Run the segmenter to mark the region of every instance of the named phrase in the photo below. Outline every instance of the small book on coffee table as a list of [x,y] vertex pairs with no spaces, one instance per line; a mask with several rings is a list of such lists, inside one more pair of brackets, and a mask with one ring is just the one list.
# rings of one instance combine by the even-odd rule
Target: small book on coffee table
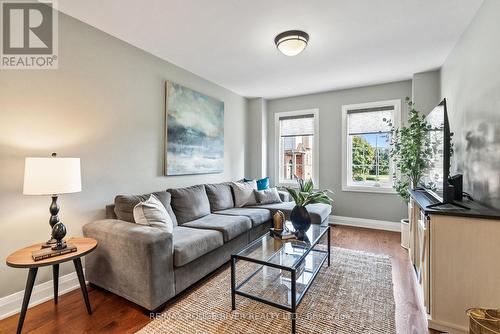
[[53,250],[50,248],[45,248],[38,250],[32,252],[32,257],[34,261],[37,261],[49,258],[54,257],[73,252],[77,252],[77,247],[71,244],[67,244],[67,247],[63,249],[57,250]]
[[296,235],[293,233],[289,231],[283,231],[285,230],[278,231],[273,228],[270,228],[270,234],[275,238],[283,240],[290,240],[297,239]]

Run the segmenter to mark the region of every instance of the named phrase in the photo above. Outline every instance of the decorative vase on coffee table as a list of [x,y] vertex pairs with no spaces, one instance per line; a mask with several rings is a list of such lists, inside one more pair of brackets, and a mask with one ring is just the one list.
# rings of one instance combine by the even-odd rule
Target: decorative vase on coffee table
[[306,206],[302,206],[296,205],[291,212],[290,219],[294,228],[296,232],[297,237],[300,239],[304,238],[306,232],[310,227],[311,223],[311,219],[309,213],[305,207]]

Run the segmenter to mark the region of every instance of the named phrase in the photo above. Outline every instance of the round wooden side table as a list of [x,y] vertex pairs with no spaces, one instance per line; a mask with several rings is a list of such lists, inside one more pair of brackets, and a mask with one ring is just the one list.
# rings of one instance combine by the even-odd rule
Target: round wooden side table
[[6,260],[6,264],[11,267],[20,268],[29,268],[29,271],[19,321],[18,320],[17,334],[21,333],[26,313],[33,288],[37,272],[39,267],[52,266],[53,270],[54,298],[54,303],[57,304],[58,300],[58,290],[59,264],[65,262],[72,260],[74,264],[86,306],[88,314],[92,313],[81,262],[81,258],[94,250],[97,246],[97,240],[90,238],[79,237],[65,238],[66,242],[77,247],[77,251],[37,261],[32,260],[32,251],[40,250],[43,243],[35,244],[25,248],[16,251],[9,255]]

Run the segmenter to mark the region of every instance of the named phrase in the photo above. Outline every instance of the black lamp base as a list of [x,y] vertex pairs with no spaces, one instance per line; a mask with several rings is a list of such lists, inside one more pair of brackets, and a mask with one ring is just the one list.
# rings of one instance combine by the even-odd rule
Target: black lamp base
[[62,239],[65,237],[66,233],[66,229],[63,223],[59,222],[53,227],[52,232],[52,237],[56,242],[54,246],[53,244],[52,250],[59,250],[63,249],[67,247],[66,242]]
[[53,250],[59,250],[67,248],[66,242],[62,239],[66,236],[66,228],[63,223],[59,219],[58,214],[60,209],[57,200],[57,196],[53,194],[52,198],[52,202],[49,209],[51,216],[49,222],[52,230],[51,237],[46,243],[42,244],[41,249],[50,248]]
[[[56,224],[60,222],[58,215],[60,208],[57,202],[58,197],[55,195],[53,195],[51,204],[49,208],[49,211],[51,215],[49,222],[51,229],[52,230]],[[51,234],[51,238],[47,241],[40,247],[43,248],[41,249],[54,247],[57,243],[57,241]]]
[[57,243],[50,248],[53,250],[61,250],[67,248],[67,245],[65,241],[61,241],[60,243]]

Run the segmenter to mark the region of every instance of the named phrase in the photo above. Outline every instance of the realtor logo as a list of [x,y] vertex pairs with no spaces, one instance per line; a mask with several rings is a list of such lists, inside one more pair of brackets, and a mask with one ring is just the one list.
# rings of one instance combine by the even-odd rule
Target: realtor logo
[[2,0],[0,1],[1,39],[1,69],[56,69],[58,65],[57,48],[58,37],[57,34],[57,10],[55,10],[53,1],[47,2]]

